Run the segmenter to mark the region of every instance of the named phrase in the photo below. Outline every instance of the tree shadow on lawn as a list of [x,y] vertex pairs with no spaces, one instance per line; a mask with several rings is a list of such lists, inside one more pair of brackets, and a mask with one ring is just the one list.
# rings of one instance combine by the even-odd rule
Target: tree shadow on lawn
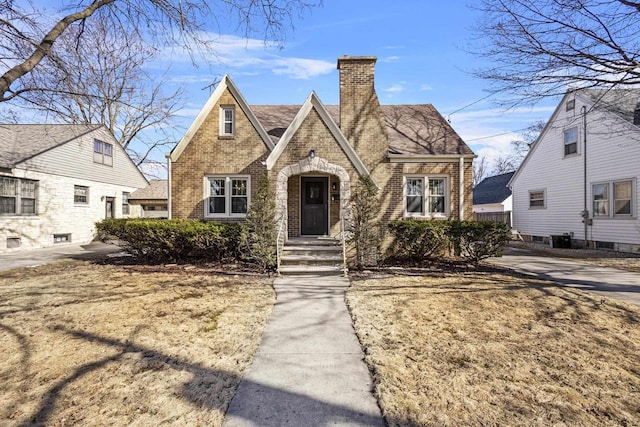
[[[214,385],[223,382],[237,387],[242,379],[236,373],[204,367],[200,364],[187,362],[148,347],[101,336],[83,331],[68,329],[60,326],[59,331],[71,337],[110,346],[119,352],[75,368],[72,373],[61,379],[47,389],[37,410],[20,426],[41,425],[49,425],[61,393],[75,381],[88,374],[103,367],[108,363],[122,361],[128,353],[141,353],[146,358],[152,358],[168,365],[174,369],[185,370],[193,375],[189,383],[183,385],[180,397],[197,406],[217,410],[224,414],[230,402],[221,402],[211,396],[201,393],[202,387],[215,389]],[[291,413],[306,411],[310,421],[309,426],[323,426],[333,424],[336,420],[351,423],[351,425],[382,425],[379,418],[356,411],[348,407],[325,402],[300,394],[249,381],[248,387],[260,397],[260,404],[262,411],[250,412],[244,411],[241,415],[248,421],[261,425],[280,426],[284,420],[283,415],[291,419]],[[16,407],[21,403],[17,401],[11,406]]]

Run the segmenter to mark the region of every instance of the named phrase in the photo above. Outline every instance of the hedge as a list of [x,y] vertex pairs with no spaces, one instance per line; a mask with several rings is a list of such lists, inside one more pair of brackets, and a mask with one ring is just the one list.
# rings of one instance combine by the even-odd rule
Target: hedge
[[225,224],[185,219],[107,219],[96,223],[97,233],[102,240],[111,237],[119,239],[132,254],[139,256],[150,262],[170,262],[183,261],[190,257],[197,257],[208,260],[215,261],[227,259],[241,259],[241,246],[245,230],[241,224]]
[[470,262],[477,263],[481,260],[493,256],[500,256],[510,237],[510,230],[508,224],[479,221],[461,221],[455,220],[443,221],[396,220],[390,222],[388,226],[393,236],[393,242],[390,250],[392,255],[414,259],[441,257],[448,250]]

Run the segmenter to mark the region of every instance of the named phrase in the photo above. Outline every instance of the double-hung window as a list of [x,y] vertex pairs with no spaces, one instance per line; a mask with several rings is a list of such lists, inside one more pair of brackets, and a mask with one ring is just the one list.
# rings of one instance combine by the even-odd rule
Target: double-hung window
[[566,156],[577,153],[578,139],[578,127],[572,127],[564,130],[564,155]]
[[29,215],[37,215],[37,191],[38,181],[2,176],[0,179],[0,214]]
[[89,187],[85,186],[74,185],[74,204],[79,205],[87,205],[89,202]]
[[109,166],[113,166],[113,145],[109,143],[95,139],[94,142],[94,162],[104,164]]
[[609,182],[592,184],[592,198],[593,216],[602,218],[605,217],[630,217],[634,216],[634,189],[635,185],[633,180],[622,180]]
[[529,209],[541,209],[546,207],[545,192],[544,190],[534,190],[529,192]]
[[129,200],[130,193],[128,192],[123,192],[122,195],[122,214],[125,215],[129,215],[130,213],[130,209]]
[[448,181],[447,177],[425,177],[405,177],[405,205],[404,203],[405,216],[421,216],[444,217],[448,215],[449,196],[448,189]]
[[220,109],[220,136],[233,136],[235,133],[235,110],[234,106],[222,106]]
[[250,178],[247,176],[208,176],[206,182],[206,201],[205,216],[210,217],[243,217],[247,214],[250,202]]

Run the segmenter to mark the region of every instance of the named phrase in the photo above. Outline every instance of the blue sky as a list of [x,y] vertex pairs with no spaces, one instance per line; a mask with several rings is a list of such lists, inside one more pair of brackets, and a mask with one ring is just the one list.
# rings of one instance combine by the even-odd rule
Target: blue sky
[[[474,37],[471,28],[479,18],[478,13],[463,1],[387,0],[324,0],[322,6],[308,10],[294,22],[295,29],[288,31],[283,45],[279,47],[259,37],[246,39],[243,33],[237,33],[237,23],[221,16],[208,36],[216,42],[216,54],[198,58],[198,67],[193,66],[190,56],[177,49],[167,48],[151,66],[152,73],[170,78],[170,83],[185,85],[187,102],[181,111],[177,139],[184,132],[206,101],[212,89],[205,86],[228,73],[250,104],[301,104],[313,89],[326,105],[338,103],[338,84],[337,57],[344,55],[373,55],[378,57],[376,68],[376,88],[381,104],[433,104],[477,154],[492,159],[509,152],[509,142],[518,137],[518,132],[533,122],[550,117],[557,100],[551,100],[536,107],[505,111],[492,104],[490,99],[478,102],[487,95],[487,83],[471,76],[469,72],[482,64],[479,59],[464,50]],[[156,158],[161,161],[163,153],[156,153]]]
[[509,141],[518,137],[517,132],[538,120],[545,120],[551,115],[556,101],[552,100],[536,107],[505,111],[492,104],[490,99],[475,103],[487,95],[487,83],[471,76],[468,72],[481,65],[480,59],[464,51],[473,38],[471,29],[478,17],[477,12],[460,1],[438,2],[429,1],[325,0],[323,6],[306,12],[296,23],[281,49],[270,45],[265,46],[262,39],[243,39],[229,29],[220,28],[224,34],[212,36],[218,43],[218,55],[203,60],[204,66],[194,68],[189,57],[173,50],[163,57],[172,59],[155,64],[159,69],[170,67],[169,73],[174,81],[186,83],[189,102],[181,113],[186,127],[204,104],[211,91],[201,89],[214,79],[228,73],[250,104],[301,104],[313,89],[325,104],[338,104],[337,58],[342,55],[374,55],[378,57],[376,68],[376,89],[382,104],[405,104],[430,103],[435,106],[476,153],[491,159],[509,152]]

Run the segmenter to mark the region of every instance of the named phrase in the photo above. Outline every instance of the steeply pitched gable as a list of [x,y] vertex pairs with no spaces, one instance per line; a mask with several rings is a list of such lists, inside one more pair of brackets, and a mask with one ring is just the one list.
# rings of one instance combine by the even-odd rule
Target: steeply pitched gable
[[333,119],[327,110],[313,91],[299,110],[296,115],[281,136],[275,148],[269,156],[266,161],[267,170],[270,170],[284,151],[292,138],[295,134],[313,108],[318,114],[358,172],[360,175],[369,175],[369,172],[364,164],[353,148],[346,139]]
[[180,156],[193,137],[202,125],[220,99],[224,92],[228,90],[236,100],[240,108],[245,114],[260,136],[264,143],[270,151],[274,149],[274,145],[266,131],[258,120],[246,101],[233,82],[226,74],[215,90],[190,126],[184,136],[174,148],[171,153],[171,160],[176,161]]

